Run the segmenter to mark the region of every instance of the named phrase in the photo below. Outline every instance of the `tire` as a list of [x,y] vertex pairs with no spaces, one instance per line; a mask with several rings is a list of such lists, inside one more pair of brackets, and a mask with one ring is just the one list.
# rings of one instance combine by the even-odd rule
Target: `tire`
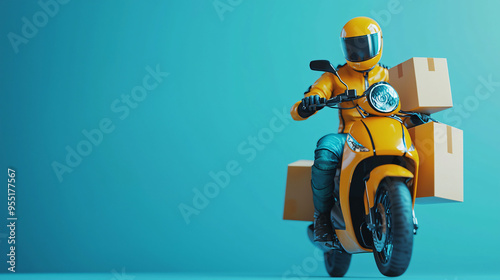
[[373,250],[376,263],[379,270],[384,276],[400,276],[405,272],[409,265],[411,259],[413,244],[413,231],[412,200],[408,187],[402,181],[396,180],[384,180],[381,184],[376,197],[374,221],[376,228],[373,234],[374,246]]
[[331,277],[343,277],[346,273],[350,265],[352,255],[348,253],[342,249],[343,250],[331,250],[325,253],[324,252],[325,266],[328,273]]

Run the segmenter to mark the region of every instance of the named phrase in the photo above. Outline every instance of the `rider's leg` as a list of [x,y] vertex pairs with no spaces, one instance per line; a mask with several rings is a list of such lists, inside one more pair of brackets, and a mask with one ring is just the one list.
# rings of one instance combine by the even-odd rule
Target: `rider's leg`
[[336,170],[342,159],[343,150],[346,139],[346,134],[328,134],[320,139],[317,144],[314,163],[312,167],[312,178],[311,183],[313,194],[313,199],[315,210],[315,219],[314,228],[315,240],[320,241],[333,241],[334,239],[330,216],[330,212],[334,202],[334,181]]

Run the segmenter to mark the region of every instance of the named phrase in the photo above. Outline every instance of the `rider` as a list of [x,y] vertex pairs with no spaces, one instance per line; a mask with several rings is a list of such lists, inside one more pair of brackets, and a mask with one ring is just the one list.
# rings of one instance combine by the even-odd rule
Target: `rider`
[[[334,197],[334,179],[337,166],[341,162],[346,136],[354,122],[362,117],[355,108],[339,110],[339,134],[329,134],[319,139],[315,153],[315,159],[312,168],[312,178],[311,183],[315,210],[314,217],[314,240],[321,242],[335,242],[338,246],[338,241],[332,229],[330,214],[334,201],[338,199],[338,189]],[[356,17],[347,22],[341,32],[341,43],[344,55],[347,63],[338,67],[337,72],[348,85],[350,89],[356,89],[357,94],[361,95],[373,83],[384,81],[388,83],[389,75],[387,68],[378,64],[382,54],[383,45],[381,28],[376,21],[367,17]],[[347,88],[332,73],[326,72],[309,88],[302,100],[294,104],[291,110],[293,120],[304,120],[323,108],[324,101],[344,92]],[[340,104],[340,106],[346,108],[354,107],[354,103]]]

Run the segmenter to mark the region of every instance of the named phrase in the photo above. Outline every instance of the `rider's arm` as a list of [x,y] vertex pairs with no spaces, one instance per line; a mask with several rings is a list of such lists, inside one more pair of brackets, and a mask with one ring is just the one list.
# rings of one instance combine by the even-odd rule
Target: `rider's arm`
[[[334,75],[330,73],[326,72],[312,85],[309,91],[305,93],[304,97],[312,96],[313,95],[318,95],[320,98],[331,99],[334,85]],[[291,111],[291,115],[293,119],[298,121],[307,119],[310,116],[304,117],[300,116],[298,109],[301,105],[301,101],[298,101],[292,106]]]

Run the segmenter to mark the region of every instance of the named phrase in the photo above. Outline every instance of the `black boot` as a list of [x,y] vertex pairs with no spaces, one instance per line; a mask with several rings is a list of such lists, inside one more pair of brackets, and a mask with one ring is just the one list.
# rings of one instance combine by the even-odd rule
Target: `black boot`
[[314,215],[315,220],[314,221],[314,241],[317,242],[323,243],[324,245],[333,249],[340,248],[340,243],[336,236],[333,229],[331,220],[330,219],[329,214],[323,214],[316,211]]
[[325,242],[331,242],[334,240],[333,237],[334,234],[332,224],[330,220],[330,218],[328,214],[323,214],[316,211],[314,214],[314,241]]

